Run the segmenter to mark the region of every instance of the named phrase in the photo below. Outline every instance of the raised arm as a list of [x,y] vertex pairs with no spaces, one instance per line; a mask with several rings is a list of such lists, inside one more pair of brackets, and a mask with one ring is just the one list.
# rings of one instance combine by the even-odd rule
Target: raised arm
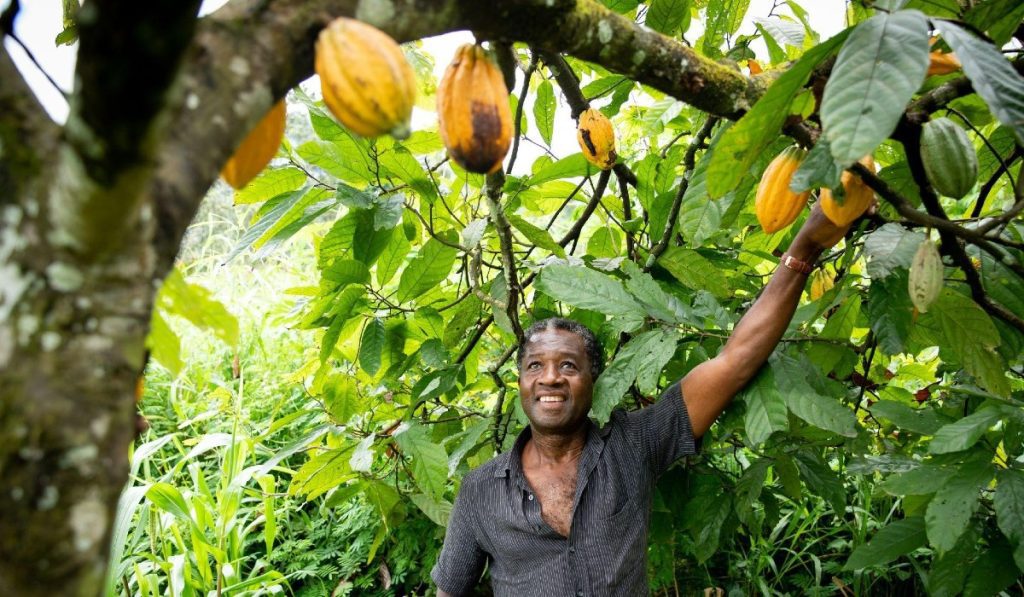
[[[721,353],[691,370],[681,381],[681,388],[695,437],[699,438],[706,432],[732,399],[754,376],[775,348],[789,324],[808,276],[780,264],[761,294],[736,326]],[[813,264],[822,251],[832,246],[845,234],[846,228],[837,227],[824,216],[816,203],[811,214],[786,252],[798,260]]]

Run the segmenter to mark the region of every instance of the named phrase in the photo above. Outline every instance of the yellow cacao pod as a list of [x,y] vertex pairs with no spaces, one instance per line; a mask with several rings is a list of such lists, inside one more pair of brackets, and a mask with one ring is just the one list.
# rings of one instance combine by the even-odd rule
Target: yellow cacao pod
[[929,307],[939,295],[943,286],[943,267],[940,254],[934,242],[927,238],[919,246],[912,261],[909,272],[908,289],[912,301],[918,312],[925,313]]
[[479,45],[467,44],[458,48],[454,59],[448,66],[437,90],[437,96],[440,134],[450,157],[468,171],[487,174],[499,170],[511,143],[512,121],[507,88],[501,72]]
[[[845,193],[841,204],[834,198],[832,192],[828,189],[821,189],[819,198],[823,212],[836,226],[847,226],[864,213],[870,206],[874,197],[874,191],[869,187],[857,176],[848,171],[844,171],[841,176],[841,180]],[[873,171],[874,163],[871,156],[866,156],[859,161],[864,166]]]
[[960,62],[954,53],[947,53],[936,51],[930,52],[930,61],[926,76],[941,75],[949,74],[960,70],[961,66]]
[[356,20],[342,17],[334,20],[319,34],[315,51],[315,71],[320,76],[324,101],[336,118],[355,134],[365,137],[375,137],[388,133],[399,139],[405,139],[410,133],[410,118],[416,95],[416,81],[414,72],[397,43],[388,35],[372,26]]
[[809,296],[812,301],[820,299],[824,294],[834,286],[834,279],[831,274],[823,269],[818,269],[811,274],[810,281]]
[[260,173],[273,158],[281,144],[285,128],[286,110],[285,103],[282,99],[267,113],[236,149],[234,154],[222,168],[221,175],[233,188],[240,189],[246,186],[256,175]]
[[613,167],[617,158],[615,147],[615,134],[610,120],[598,110],[589,108],[580,114],[577,131],[577,139],[585,157],[588,161],[604,171]]
[[806,152],[795,145],[787,148],[772,160],[764,172],[757,188],[755,202],[755,209],[758,221],[766,233],[773,233],[793,223],[806,203],[811,191],[799,193],[792,192],[789,187],[793,175],[800,165]]

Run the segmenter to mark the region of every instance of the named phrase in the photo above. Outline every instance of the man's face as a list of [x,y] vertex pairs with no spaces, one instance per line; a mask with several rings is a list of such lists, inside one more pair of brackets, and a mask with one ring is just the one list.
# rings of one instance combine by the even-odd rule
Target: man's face
[[547,329],[534,334],[528,341],[528,347],[523,358],[519,382],[522,407],[534,430],[549,433],[571,433],[577,430],[585,423],[592,401],[593,383],[591,367],[582,338],[569,331],[557,329]]

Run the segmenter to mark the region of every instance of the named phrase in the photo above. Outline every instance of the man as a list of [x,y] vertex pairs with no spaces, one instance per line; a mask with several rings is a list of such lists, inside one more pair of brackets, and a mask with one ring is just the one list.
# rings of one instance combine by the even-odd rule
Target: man
[[664,393],[656,404],[636,412],[616,411],[606,428],[598,429],[588,418],[594,382],[602,367],[602,352],[592,332],[576,322],[560,319],[540,321],[529,329],[519,353],[521,405],[530,422],[512,448],[465,476],[451,515],[444,546],[432,574],[441,596],[471,594],[487,564],[496,596],[569,595],[647,595],[646,570],[647,533],[653,490],[658,477],[678,458],[695,452],[695,441],[702,437],[737,392],[754,376],[779,342],[793,315],[812,264],[823,251],[838,242],[847,229],[833,225],[816,205],[764,290],[737,325],[719,356],[698,365]]

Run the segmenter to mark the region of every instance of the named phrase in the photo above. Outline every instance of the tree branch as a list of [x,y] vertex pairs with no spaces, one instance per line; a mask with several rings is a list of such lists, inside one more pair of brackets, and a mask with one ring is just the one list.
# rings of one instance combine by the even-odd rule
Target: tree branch
[[45,167],[46,159],[51,156],[59,134],[59,128],[51,121],[9,56],[4,47],[0,42],[0,206],[17,201],[22,187],[38,179]]
[[508,299],[506,311],[518,343],[523,341],[523,332],[518,315],[519,298],[522,291],[519,285],[517,267],[512,248],[512,234],[510,224],[499,203],[505,179],[504,174],[500,170],[487,176],[485,195],[489,208],[491,218],[495,226],[499,239],[504,275],[507,283]]

